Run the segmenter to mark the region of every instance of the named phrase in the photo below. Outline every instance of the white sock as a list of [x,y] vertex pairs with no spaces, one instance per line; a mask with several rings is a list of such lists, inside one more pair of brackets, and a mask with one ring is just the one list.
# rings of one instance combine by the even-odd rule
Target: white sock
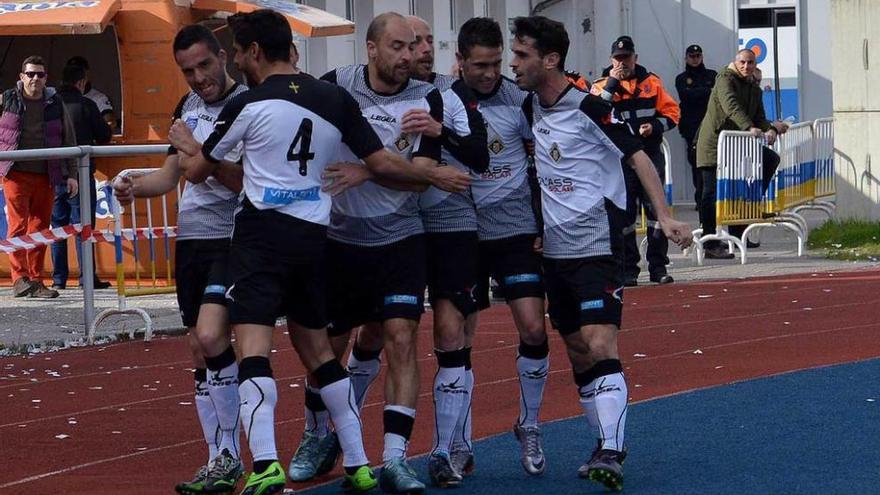
[[[386,405],[384,409],[383,419],[385,432],[384,439],[383,462],[387,462],[394,459],[402,458],[406,459],[406,452],[416,412],[414,409],[399,405]],[[401,431],[401,433],[396,433],[391,431]]]
[[321,398],[321,390],[311,385],[307,378],[306,385],[306,397],[304,406],[305,412],[305,431],[319,437],[324,437],[330,433],[330,414],[326,406]]
[[353,350],[348,359],[347,366],[354,392],[358,409],[362,409],[370,386],[373,382],[379,373],[381,365],[380,359],[376,358],[362,361],[355,357],[355,351]]
[[239,392],[241,400],[241,416],[252,455],[254,461],[271,460],[278,460],[274,432],[274,411],[277,400],[276,382],[273,378],[265,376],[256,376],[245,380],[239,384]]
[[588,421],[591,425],[596,424],[596,431],[600,434],[601,448],[618,451],[623,451],[625,437],[624,433],[627,409],[628,392],[624,376],[620,371],[598,377],[587,385],[579,388],[579,393],[584,410],[588,417]]
[[433,386],[433,394],[435,425],[435,433],[433,454],[448,454],[454,436],[456,424],[467,395],[465,370],[463,357],[460,356],[464,351],[444,351],[434,350],[438,358],[438,367]]
[[219,451],[226,449],[236,458],[240,457],[240,406],[240,402],[238,382],[238,365],[233,359],[232,363],[219,370],[208,369],[208,390],[216,411],[218,423],[221,433]]
[[320,388],[320,394],[332,419],[344,455],[343,462],[344,467],[360,466],[369,464],[363,443],[362,428],[353,389],[350,378],[345,378]]
[[[594,441],[601,441],[601,434],[598,417],[596,412],[595,401],[595,397],[590,393],[588,393],[588,397],[580,396],[580,402],[584,411],[592,437]],[[584,390],[587,388],[582,386],[579,390]]]
[[473,369],[465,369],[465,387],[467,394],[460,410],[455,429],[453,442],[453,446],[459,448],[463,448],[469,451],[473,450],[472,443],[472,433],[471,412],[474,384],[474,376]]
[[208,385],[206,381],[199,380],[198,371],[195,383],[195,403],[199,420],[209,452],[209,461],[218,455],[221,436],[221,430],[218,421],[217,412],[209,394]]
[[520,385],[520,414],[518,420],[519,425],[525,427],[537,426],[539,413],[542,402],[544,389],[546,384],[549,367],[549,356],[539,359],[533,359],[518,355],[516,362]]

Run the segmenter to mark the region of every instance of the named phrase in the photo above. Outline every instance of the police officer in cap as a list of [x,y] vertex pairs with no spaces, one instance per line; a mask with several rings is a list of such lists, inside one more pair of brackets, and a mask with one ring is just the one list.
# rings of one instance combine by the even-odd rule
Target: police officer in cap
[[[661,148],[663,133],[677,125],[679,118],[679,106],[665,89],[662,80],[656,75],[637,63],[638,59],[633,40],[630,36],[621,36],[614,41],[610,58],[611,65],[606,76],[595,81],[591,88],[592,93],[611,103],[617,117],[629,126],[633,134],[640,137],[646,154],[650,157],[662,181],[665,176],[665,158]],[[627,223],[632,224],[624,230],[625,272],[625,285],[634,286],[638,284],[640,254],[636,241],[635,227],[640,205],[644,206],[648,223],[647,228],[648,248],[646,254],[650,281],[660,284],[672,283],[674,278],[666,272],[668,245],[666,238],[657,226],[655,213],[635,173],[628,167],[623,167],[627,190]]]
[[698,44],[691,44],[686,48],[685,71],[676,76],[675,85],[679,96],[681,115],[678,129],[687,144],[687,158],[692,170],[692,179],[695,190],[694,198],[698,209],[702,195],[702,184],[701,175],[696,166],[696,134],[706,113],[711,91],[715,83],[717,72],[706,68],[703,61],[703,50]]

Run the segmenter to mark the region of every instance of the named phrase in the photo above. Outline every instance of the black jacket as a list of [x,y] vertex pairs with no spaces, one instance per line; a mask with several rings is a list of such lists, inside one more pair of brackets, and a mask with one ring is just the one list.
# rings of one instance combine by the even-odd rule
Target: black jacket
[[112,131],[108,124],[103,120],[96,104],[88,98],[82,95],[78,89],[72,86],[63,85],[58,88],[58,93],[61,97],[74,126],[76,137],[76,142],[80,145],[106,144],[110,142]]
[[679,132],[686,141],[693,141],[707,110],[710,95],[718,72],[706,68],[702,63],[697,67],[686,66],[685,70],[676,77],[675,84],[679,97],[681,113],[679,125]]

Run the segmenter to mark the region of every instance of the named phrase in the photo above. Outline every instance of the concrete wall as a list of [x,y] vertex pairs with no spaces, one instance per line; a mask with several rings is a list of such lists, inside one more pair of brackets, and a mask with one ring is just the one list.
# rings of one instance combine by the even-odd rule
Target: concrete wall
[[832,112],[832,100],[829,96],[832,92],[832,49],[830,27],[831,5],[830,0],[801,0],[798,9],[798,23],[800,27],[800,65],[799,69],[800,109],[801,120],[805,121],[830,116]]
[[837,215],[841,218],[880,219],[880,140],[875,138],[880,135],[880,83],[880,3],[873,0],[832,0],[831,16],[832,20],[832,37],[831,52],[833,84],[833,107],[835,122],[835,138],[837,183]]

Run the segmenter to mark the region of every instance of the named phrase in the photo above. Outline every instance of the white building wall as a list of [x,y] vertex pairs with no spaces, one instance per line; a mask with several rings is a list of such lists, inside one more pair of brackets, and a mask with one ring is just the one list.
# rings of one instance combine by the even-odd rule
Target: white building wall
[[[569,34],[571,45],[566,65],[591,80],[597,79],[608,63],[612,40],[625,33],[634,37],[640,63],[660,76],[669,92],[677,99],[674,83],[675,76],[684,69],[684,48],[696,42],[703,47],[706,66],[716,70],[733,60],[737,46],[737,8],[742,7],[779,7],[796,5],[801,36],[800,101],[803,120],[831,115],[830,18],[832,0],[564,0],[549,3],[539,14],[564,22]],[[458,27],[470,17],[487,15],[497,20],[506,34],[510,20],[518,16],[530,15],[530,8],[543,4],[535,0],[306,0],[308,4],[345,16],[347,1],[353,5],[356,33],[352,35],[324,40],[309,40],[308,61],[301,66],[316,76],[341,65],[366,62],[365,35],[368,24],[376,14],[391,10],[406,14],[413,13],[424,18],[432,25],[435,39],[435,69],[447,74],[456,59]],[[676,202],[692,202],[693,190],[683,142],[674,129],[665,135],[672,148],[674,195]],[[505,39],[504,73],[510,77],[509,35]]]

